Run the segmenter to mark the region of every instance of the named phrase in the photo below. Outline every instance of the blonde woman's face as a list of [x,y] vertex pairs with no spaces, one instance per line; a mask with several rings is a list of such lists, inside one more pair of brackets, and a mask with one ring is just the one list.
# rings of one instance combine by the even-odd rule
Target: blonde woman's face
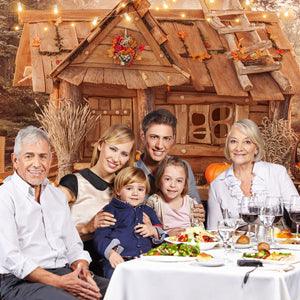
[[134,141],[129,142],[120,144],[111,144],[104,142],[100,145],[99,146],[100,153],[98,163],[102,168],[105,173],[110,174],[116,173],[119,170],[126,165],[130,158],[130,154],[132,150],[134,142]]
[[242,133],[240,129],[236,127],[233,127],[230,134],[228,142],[228,148],[230,157],[234,165],[242,165],[249,164],[253,162],[258,151],[257,145],[253,143],[250,138],[243,133]]

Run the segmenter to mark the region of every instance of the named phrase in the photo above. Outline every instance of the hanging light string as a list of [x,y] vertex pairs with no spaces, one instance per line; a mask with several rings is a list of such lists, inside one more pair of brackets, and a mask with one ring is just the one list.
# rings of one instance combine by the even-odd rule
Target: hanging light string
[[[162,11],[168,11],[172,5],[173,5],[179,0],[163,0],[161,6],[153,6],[156,11],[164,10]],[[281,18],[283,17],[286,19],[290,18],[294,14],[292,10],[288,8],[284,9],[286,10],[282,10],[276,14]],[[124,12],[118,15],[122,16],[127,22],[132,22],[132,15],[136,12]],[[245,9],[251,9],[253,4],[253,0],[244,0],[242,3]],[[91,21],[91,25],[94,29],[101,21],[101,18],[95,16]],[[21,2],[17,2],[17,11],[20,15],[24,10],[25,6]],[[55,16],[59,16],[59,6],[54,3],[52,11]],[[232,21],[236,23],[240,23],[240,18],[232,18],[230,19],[222,19],[222,21]],[[182,11],[179,15],[181,19],[186,19],[186,13]],[[200,18],[196,20],[211,22],[211,18]],[[21,26],[19,24],[14,27],[16,31],[20,30]],[[124,8],[126,7],[127,3],[123,2],[119,5]],[[211,4],[215,3],[215,0],[205,0]],[[268,15],[263,13],[263,18],[267,20]],[[73,22],[69,26],[75,27],[77,23]],[[45,26],[44,31],[46,31],[49,29]],[[117,16],[118,14],[114,15]]]

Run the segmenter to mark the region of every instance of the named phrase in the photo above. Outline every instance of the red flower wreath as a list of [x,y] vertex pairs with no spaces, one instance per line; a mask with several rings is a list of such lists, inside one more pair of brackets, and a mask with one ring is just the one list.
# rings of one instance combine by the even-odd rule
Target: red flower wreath
[[143,50],[144,52],[145,46],[143,45],[137,45],[137,41],[130,35],[127,35],[126,32],[124,36],[119,35],[113,38],[112,45],[112,47],[108,50],[110,58],[111,57],[113,57],[114,61],[116,64],[125,65],[130,65],[132,64],[134,60],[141,60],[140,55]]

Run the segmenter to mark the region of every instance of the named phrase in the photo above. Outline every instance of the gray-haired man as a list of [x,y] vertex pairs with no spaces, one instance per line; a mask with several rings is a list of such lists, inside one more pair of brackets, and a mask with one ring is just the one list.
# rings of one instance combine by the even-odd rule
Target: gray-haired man
[[15,172],[0,188],[0,223],[1,227],[0,238],[0,267],[1,299],[31,299],[58,299],[73,300],[78,298],[94,300],[99,299],[106,289],[108,283],[106,279],[93,277],[88,269],[90,258],[89,254],[83,250],[82,243],[75,227],[71,221],[68,204],[63,193],[59,189],[52,186],[46,178],[48,174],[51,162],[50,144],[46,132],[32,126],[20,130],[16,138],[12,159]]

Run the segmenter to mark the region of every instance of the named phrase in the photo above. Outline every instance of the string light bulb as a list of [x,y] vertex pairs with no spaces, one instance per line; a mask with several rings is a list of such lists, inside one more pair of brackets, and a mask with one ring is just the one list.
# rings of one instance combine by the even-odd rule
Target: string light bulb
[[169,6],[164,0],[163,3],[163,7],[164,9],[168,9],[169,7]]
[[98,21],[98,17],[95,17],[92,22],[92,25],[95,27],[97,25]]
[[239,17],[238,19],[237,17],[235,20],[236,23],[239,23],[240,21]]
[[186,14],[185,13],[181,13],[181,17],[184,18],[186,17]]
[[289,11],[285,11],[284,13],[284,17],[288,17],[289,15]]
[[75,27],[75,23],[73,21],[71,24],[72,27]]
[[262,17],[265,19],[267,18],[267,15],[265,14],[264,13]]
[[15,31],[17,31],[21,28],[17,25],[14,27]]
[[58,13],[58,6],[56,3],[53,7],[53,11],[54,15],[57,15]]
[[156,6],[155,9],[157,11],[161,10],[160,9],[159,6]]
[[44,27],[44,30],[45,32],[48,31],[48,27]]
[[130,22],[132,18],[131,17],[128,13],[124,13],[125,20],[128,22]]
[[215,1],[214,0],[210,0],[209,3],[213,4]]
[[250,6],[251,5],[251,1],[250,0],[246,0],[245,3],[245,5]]
[[23,6],[21,2],[18,2],[17,5],[17,9],[19,13],[23,11]]

